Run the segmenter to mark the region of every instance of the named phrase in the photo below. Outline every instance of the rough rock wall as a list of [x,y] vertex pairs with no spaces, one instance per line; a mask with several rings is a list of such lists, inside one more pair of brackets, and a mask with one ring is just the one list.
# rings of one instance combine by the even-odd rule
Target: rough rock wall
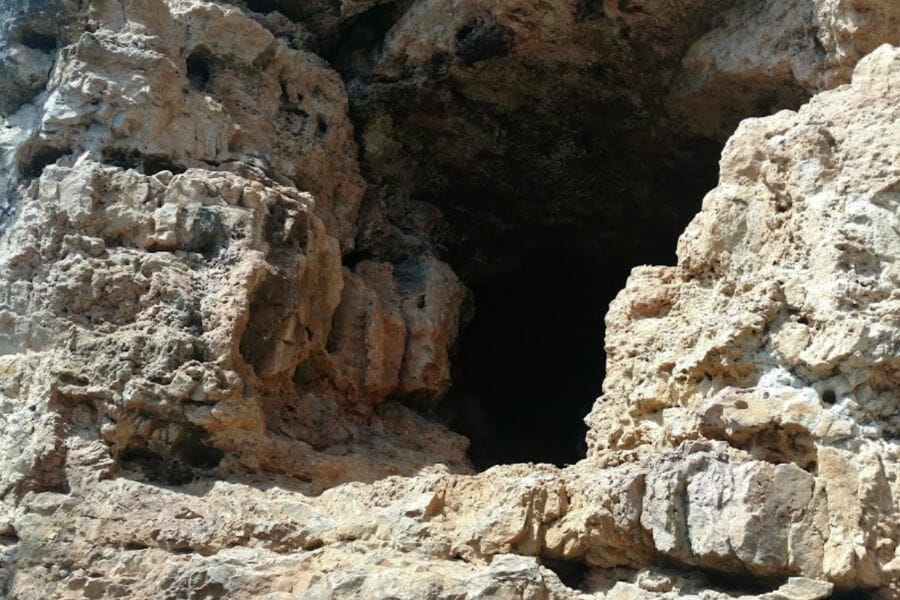
[[[450,356],[468,301],[466,288],[439,252],[446,239],[447,179],[464,177],[463,191],[494,180],[510,185],[492,199],[506,202],[522,189],[518,172],[537,190],[520,203],[480,212],[462,200],[463,214],[488,215],[490,236],[528,220],[549,223],[607,210],[618,191],[650,199],[648,190],[601,183],[604,201],[591,205],[571,182],[579,119],[567,123],[560,110],[572,102],[603,125],[591,135],[627,138],[614,158],[593,166],[601,174],[625,164],[625,181],[655,165],[657,142],[674,152],[692,136],[723,137],[743,117],[802,102],[809,94],[845,81],[858,58],[897,35],[894,2],[583,2],[549,5],[525,2],[251,2],[237,6],[192,0],[83,2],[17,0],[4,5],[0,85],[3,209],[0,244],[0,591],[10,597],[534,597],[655,594],[773,593],[778,597],[818,598],[838,587],[898,593],[897,391],[898,119],[900,52],[884,45],[859,64],[852,85],[821,93],[799,111],[744,122],[724,150],[719,185],[680,241],[678,267],[638,268],[609,311],[605,393],[589,416],[589,457],[571,468],[513,464],[470,476],[463,438],[417,412],[438,403],[451,384]],[[501,116],[534,127],[517,138],[494,137]],[[559,132],[560,146],[534,153],[533,140]],[[564,182],[563,192],[536,206],[555,182]],[[493,170],[522,157],[521,171]]]
[[[897,447],[898,415],[897,305],[898,197],[900,154],[897,95],[900,53],[884,45],[857,66],[853,84],[815,97],[797,113],[783,112],[765,119],[746,119],[722,152],[720,185],[705,198],[703,208],[678,242],[679,266],[638,268],[607,314],[607,375],[603,396],[589,417],[592,454],[600,460],[651,460],[664,448],[693,444],[698,437],[723,441],[778,469],[794,483],[767,477],[774,489],[790,489],[797,506],[789,509],[803,556],[782,555],[781,562],[811,568],[835,582],[879,585],[885,566],[894,561],[898,526]],[[678,523],[662,514],[652,527],[674,554],[698,551],[698,541],[671,531]],[[702,489],[690,490],[694,479],[660,482],[663,498],[680,487],[687,503],[704,502]],[[731,554],[723,540],[702,540],[715,553]],[[756,554],[764,562],[776,557]]]
[[[316,55],[290,48],[237,9],[213,4],[142,2],[132,4],[96,3],[69,16],[87,29],[63,40],[45,89],[7,118],[9,180],[20,185],[13,194],[3,256],[5,288],[3,346],[11,371],[26,379],[39,371],[41,392],[31,393],[23,379],[23,397],[86,408],[88,425],[96,427],[120,459],[168,459],[214,467],[224,451],[246,464],[295,473],[320,469],[313,450],[341,444],[392,393],[432,397],[449,387],[448,347],[452,344],[464,289],[446,265],[428,256],[399,265],[364,263],[345,269],[341,257],[352,249],[362,188],[342,81]],[[463,465],[462,443],[449,433],[427,461]],[[390,431],[431,427],[401,408],[383,417],[394,424]],[[335,478],[343,469],[326,461]]]

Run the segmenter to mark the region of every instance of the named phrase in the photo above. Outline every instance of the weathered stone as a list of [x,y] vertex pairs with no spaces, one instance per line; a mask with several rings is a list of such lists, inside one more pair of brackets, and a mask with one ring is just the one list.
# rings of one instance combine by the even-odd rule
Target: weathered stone
[[[896,4],[887,0],[764,2],[713,0],[542,3],[474,0],[213,3],[202,0],[13,0],[0,7],[0,434],[0,596],[14,598],[527,598],[762,597],[812,600],[839,591],[877,589],[886,599],[900,594],[900,450],[898,446],[900,191],[900,52]],[[587,417],[589,456],[568,468],[524,462],[473,474],[464,439],[441,422],[441,403],[454,381],[453,358],[471,299],[465,282],[491,277],[525,255],[564,240],[610,261],[664,237],[692,207],[672,180],[700,178],[702,146],[738,127],[722,153],[719,182],[679,241],[677,266],[637,268],[608,311],[604,394]]]
[[[762,495],[777,503],[776,488],[791,489],[789,497],[802,503],[788,510],[780,524],[758,522],[765,534],[739,534],[739,539],[762,539],[781,548],[746,548],[714,523],[751,523],[732,513],[725,519],[716,512],[730,506],[719,495],[739,488],[728,459],[669,471],[659,498],[677,491],[691,505],[699,530],[663,509],[644,513],[657,547],[692,562],[696,553],[726,561],[733,551],[745,569],[765,569],[764,564],[794,564],[805,575],[827,578],[838,585],[885,585],[883,565],[893,559],[897,509],[889,483],[895,449],[891,406],[894,386],[884,376],[894,370],[895,269],[886,257],[899,252],[893,206],[898,178],[897,98],[898,51],[885,45],[859,64],[853,84],[817,96],[797,113],[782,112],[766,119],[744,121],[723,154],[720,186],[706,197],[703,209],[679,241],[679,267],[637,270],[607,315],[608,369],[604,395],[588,419],[593,456],[615,462],[626,456],[643,457],[702,435],[721,440],[797,474]],[[770,474],[754,486],[769,486]]]

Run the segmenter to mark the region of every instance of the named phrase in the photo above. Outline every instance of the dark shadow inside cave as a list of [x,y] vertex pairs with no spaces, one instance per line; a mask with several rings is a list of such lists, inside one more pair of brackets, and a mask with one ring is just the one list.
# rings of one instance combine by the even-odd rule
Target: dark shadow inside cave
[[470,458],[481,469],[497,464],[523,462],[573,463],[584,457],[585,426],[583,420],[600,391],[604,374],[604,316],[609,302],[622,285],[628,270],[623,265],[601,261],[561,242],[554,242],[520,257],[517,266],[473,287],[476,304],[475,316],[463,334],[455,364],[456,373],[454,389],[447,400],[455,415],[451,426],[471,439]]
[[[468,456],[479,470],[499,464],[523,462],[545,462],[560,466],[577,462],[585,456],[585,417],[601,391],[605,371],[604,318],[610,302],[622,287],[636,260],[613,253],[599,253],[584,244],[570,231],[542,231],[532,236],[515,235],[508,244],[499,244],[493,249],[507,256],[491,274],[469,280],[475,300],[475,315],[463,330],[454,359],[453,387],[442,407],[452,428],[472,440]],[[675,240],[673,235],[653,242],[663,262],[671,263]]]
[[700,207],[702,196],[716,185],[715,150],[702,146],[672,169],[657,169],[651,192],[641,204],[604,199],[604,211],[555,225],[519,219],[523,204],[508,204],[499,220],[510,225],[501,230],[486,224],[485,197],[470,191],[455,197],[476,198],[480,206],[456,201],[439,202],[461,242],[448,248],[447,258],[471,289],[474,297],[474,317],[462,330],[454,360],[453,386],[442,408],[445,422],[471,440],[469,457],[479,471],[500,464],[534,462],[570,465],[585,457],[585,417],[600,394],[605,373],[604,321],[609,304],[623,287],[632,268],[640,264],[674,265],[677,238]]
[[[391,228],[372,227],[372,239],[362,238],[350,262],[362,257],[393,261],[431,252],[449,264],[474,294],[474,318],[462,329],[452,361],[452,389],[436,409],[438,419],[471,440],[469,457],[477,468],[520,462],[574,463],[585,456],[585,417],[600,394],[605,373],[604,320],[610,300],[623,288],[631,268],[641,264],[673,265],[677,238],[700,207],[703,195],[715,186],[721,146],[715,138],[698,138],[672,119],[664,102],[674,73],[661,64],[661,77],[636,78],[627,63],[605,60],[622,33],[593,10],[575,11],[586,23],[578,26],[597,54],[582,62],[545,61],[514,51],[517,35],[495,20],[480,17],[457,23],[452,45],[437,51],[411,75],[385,59],[390,32],[410,4],[387,2],[361,13],[342,28],[325,54],[348,83],[351,113],[364,171],[373,184],[371,197],[383,199],[384,218]],[[656,60],[636,51],[636,62]]]

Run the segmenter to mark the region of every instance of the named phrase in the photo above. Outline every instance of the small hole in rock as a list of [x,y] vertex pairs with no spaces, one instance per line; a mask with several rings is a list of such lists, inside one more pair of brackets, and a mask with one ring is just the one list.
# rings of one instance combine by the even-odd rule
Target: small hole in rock
[[142,172],[146,175],[154,175],[163,171],[168,171],[174,174],[181,174],[187,170],[183,167],[171,162],[164,156],[145,156],[141,162]]
[[181,438],[175,445],[174,450],[186,464],[198,468],[215,468],[222,460],[224,453],[216,448],[207,444],[208,433],[196,426],[187,426],[181,434]]
[[506,56],[512,48],[514,35],[512,30],[495,22],[489,22],[478,19],[467,24],[458,31],[456,36],[457,42],[457,53],[462,64],[469,66],[488,59]]
[[595,18],[602,14],[602,3],[598,0],[575,0],[575,17],[576,21],[581,21],[592,18]]
[[204,48],[198,48],[188,56],[186,63],[186,70],[187,76],[192,86],[199,91],[205,91],[213,75],[213,61],[211,53]]
[[735,407],[742,410],[748,408],[748,403],[743,400],[739,400],[735,402]]
[[384,3],[372,7],[353,19],[333,45],[326,53],[330,63],[345,74],[366,70],[365,66],[373,60],[383,45],[384,40],[404,11],[397,3]]
[[125,169],[139,169],[142,161],[141,155],[137,151],[131,150],[126,150],[118,148],[106,148],[103,152],[103,160],[105,164]]
[[647,10],[642,6],[630,0],[618,0],[617,5],[620,11],[624,13],[647,13]]
[[832,390],[829,389],[822,392],[822,401],[826,404],[830,405],[835,403],[837,398],[836,397],[836,393]]
[[159,454],[146,448],[138,447],[134,447],[124,450],[118,458],[124,467],[140,470],[149,481],[163,483],[169,485],[183,485],[193,480],[193,474],[189,468],[175,460],[164,458]]
[[149,547],[145,544],[140,542],[132,541],[133,542],[128,542],[124,545],[124,549],[128,551],[136,551],[146,549]]
[[758,595],[771,593],[785,583],[784,579],[776,577],[758,577],[740,573],[730,573],[712,570],[702,570],[701,572],[707,583],[718,591],[734,596],[741,595]]
[[570,589],[586,591],[587,587],[587,578],[589,571],[589,567],[585,564],[580,562],[543,558],[541,564],[555,573],[564,585]]
[[57,38],[52,35],[39,33],[34,31],[23,31],[19,37],[19,42],[29,48],[46,52],[51,52],[56,50],[58,46]]
[[14,526],[9,524],[4,528],[0,530],[0,545],[13,545],[18,543],[20,539],[16,530]]
[[47,147],[42,147],[34,151],[31,158],[22,168],[23,175],[28,178],[36,178],[40,176],[46,167],[56,163],[59,159],[68,154],[71,150],[67,149]]
[[227,232],[220,213],[212,207],[201,207],[193,213],[188,230],[189,236],[186,249],[209,256],[227,240]]
[[323,139],[326,137],[328,130],[328,125],[322,117],[317,118],[316,130],[315,134],[318,139]]
[[103,163],[125,169],[134,169],[146,175],[154,175],[163,171],[169,171],[176,175],[186,172],[185,168],[170,161],[165,155],[143,155],[140,151],[117,148],[106,148],[103,153]]
[[279,10],[279,6],[277,0],[247,0],[247,7],[250,11],[263,14],[267,14]]

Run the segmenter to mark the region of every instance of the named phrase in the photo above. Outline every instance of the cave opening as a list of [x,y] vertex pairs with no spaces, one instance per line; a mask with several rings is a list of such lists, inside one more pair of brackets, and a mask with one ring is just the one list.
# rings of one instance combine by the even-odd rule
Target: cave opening
[[[465,194],[481,200],[477,206],[459,200],[460,196],[439,202],[454,232],[445,256],[472,291],[474,308],[472,319],[463,325],[453,360],[453,385],[445,401],[446,423],[470,440],[469,458],[478,470],[511,463],[549,463],[560,467],[586,458],[586,417],[601,393],[605,372],[605,318],[611,301],[625,286],[628,275],[636,265],[675,265],[677,239],[700,207],[703,195],[716,185],[716,148],[694,146],[689,159],[655,171],[656,177],[647,187],[651,191],[638,202],[633,193],[618,205],[615,196],[604,195],[593,210],[572,218],[522,210],[523,203],[506,202],[501,209],[484,201],[485,195]],[[502,211],[498,219],[487,218],[486,205],[494,215]],[[506,223],[502,228],[485,223]]]
[[544,462],[561,466],[583,459],[586,428],[583,419],[600,393],[604,374],[604,318],[607,306],[624,283],[628,268],[620,262],[602,260],[559,238],[520,255],[514,266],[472,285],[476,306],[473,319],[463,331],[455,364],[454,388],[447,400],[454,409],[453,428],[471,439],[469,457],[479,470],[501,463]]
[[[429,60],[392,55],[391,31],[403,32],[406,3],[384,3],[357,16],[342,32],[328,58],[347,82],[351,114],[376,217],[348,259],[368,256],[392,261],[427,252],[446,262],[473,293],[472,320],[463,320],[452,358],[452,387],[439,406],[423,409],[470,440],[469,459],[480,470],[499,464],[535,462],[569,465],[585,457],[585,418],[601,392],[605,374],[604,321],[610,302],[623,287],[632,268],[639,265],[674,265],[677,239],[717,181],[721,142],[713,136],[695,134],[670,114],[665,94],[677,72],[676,61],[663,63],[635,48],[632,64],[609,60],[627,32],[594,7],[578,5],[576,29],[590,38],[591,54],[573,62],[543,61],[519,49],[521,33],[485,14],[456,22],[448,43],[434,48]],[[646,62],[646,77],[635,77],[632,68]]]

